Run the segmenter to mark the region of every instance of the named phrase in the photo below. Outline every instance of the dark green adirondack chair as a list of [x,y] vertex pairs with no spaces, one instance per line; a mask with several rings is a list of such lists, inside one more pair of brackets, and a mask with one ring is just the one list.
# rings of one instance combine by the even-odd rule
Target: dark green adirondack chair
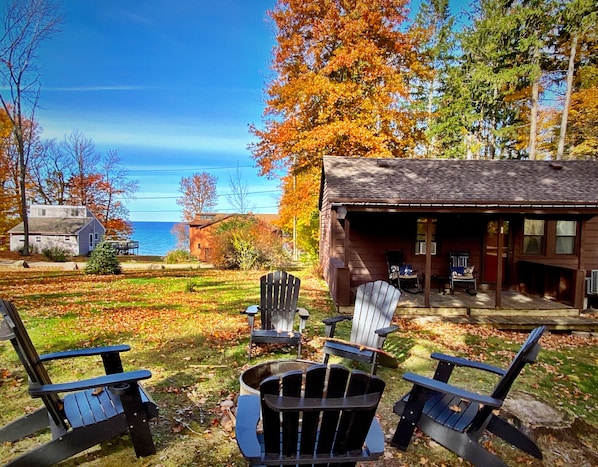
[[[352,371],[340,365],[315,365],[304,371],[292,371],[265,379],[260,386],[260,395],[243,395],[239,397],[237,414],[236,439],[242,454],[252,465],[318,465],[353,466],[358,462],[377,460],[384,453],[384,434],[374,414],[385,386],[384,380],[357,370]],[[263,434],[257,429],[261,414]]]
[[[403,374],[403,378],[413,384],[412,390],[394,405],[394,412],[401,417],[391,444],[402,450],[407,449],[416,426],[441,445],[479,467],[508,467],[503,461],[478,442],[485,431],[491,432],[516,447],[537,458],[542,460],[542,453],[534,442],[514,426],[497,414],[516,378],[527,363],[535,362],[540,349],[539,340],[546,329],[542,326],[533,330],[506,370],[486,364],[441,354],[434,353],[430,356],[439,362],[433,379],[410,373]],[[449,380],[456,367],[461,367],[493,373],[501,377],[490,395],[480,394],[449,384]]]
[[[14,442],[26,436],[34,434],[49,427],[52,434],[52,440],[18,457],[6,465],[14,466],[35,467],[52,465],[98,444],[109,440],[129,431],[137,457],[152,455],[156,452],[149,426],[149,420],[157,416],[157,407],[138,382],[152,377],[148,370],[124,372],[119,353],[130,350],[128,345],[120,345],[89,349],[73,350],[43,355],[38,355],[13,304],[0,299],[0,309],[3,318],[0,328],[0,340],[10,340],[29,377],[29,393],[32,397],[41,399],[45,406],[16,420],[0,429],[0,442]],[[44,363],[59,359],[101,356],[106,375],[79,381],[53,384]]]
[[[250,338],[248,355],[251,359],[252,345],[261,343],[282,344],[297,346],[297,356],[300,357],[302,333],[309,315],[308,311],[297,306],[301,282],[300,279],[284,271],[275,271],[260,277],[260,304],[249,306],[244,312],[247,316],[250,329]],[[300,316],[299,329],[295,330],[294,322],[296,314]],[[255,315],[260,312],[260,327],[255,327]]]

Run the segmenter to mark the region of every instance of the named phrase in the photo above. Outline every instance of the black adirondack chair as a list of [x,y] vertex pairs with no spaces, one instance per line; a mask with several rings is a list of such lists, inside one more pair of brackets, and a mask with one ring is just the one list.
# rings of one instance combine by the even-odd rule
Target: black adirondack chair
[[[304,371],[292,371],[265,379],[260,386],[260,395],[243,395],[239,397],[237,414],[236,437],[241,452],[251,465],[320,465],[351,466],[358,462],[378,459],[384,453],[384,434],[374,415],[386,383],[379,378],[357,370],[352,371],[340,365],[315,365]],[[263,435],[256,428],[260,419],[260,410],[262,415]]]
[[[509,366],[506,370],[482,363],[435,353],[431,356],[439,362],[433,379],[410,373],[403,374],[403,378],[413,384],[412,390],[394,406],[394,411],[401,417],[392,442],[393,446],[406,451],[416,426],[438,443],[477,466],[484,467],[506,467],[502,460],[487,450],[478,442],[486,430],[496,435],[516,447],[541,460],[543,455],[536,444],[523,433],[496,413],[503,403],[514,381],[526,364],[535,362],[540,348],[539,341],[546,328],[542,326],[533,330]],[[478,394],[452,385],[448,382],[455,367],[462,367],[489,372],[501,376],[491,395]]]
[[[0,327],[0,339],[11,341],[29,377],[29,395],[43,400],[44,406],[34,412],[14,421],[0,429],[0,442],[12,442],[50,427],[52,435],[52,440],[16,458],[7,464],[11,466],[49,466],[68,458],[93,446],[111,439],[129,431],[137,457],[152,455],[156,452],[148,422],[150,418],[157,416],[157,407],[140,385],[138,381],[150,378],[152,374],[147,370],[124,372],[119,353],[130,349],[128,345],[120,345],[90,349],[74,350],[43,355],[38,355],[18,314],[12,303],[0,299],[0,307],[3,317]],[[79,381],[53,384],[44,364],[53,360],[78,357],[98,356],[102,358],[106,375]],[[63,393],[67,393],[63,399],[59,396]]]
[[[251,359],[252,344],[269,343],[283,344],[297,346],[297,355],[300,356],[302,335],[309,313],[306,309],[297,307],[301,281],[296,277],[284,271],[275,271],[260,277],[260,305],[249,306],[243,313],[247,314],[250,331],[250,338],[248,355]],[[261,323],[260,328],[255,327],[255,315],[260,311]],[[298,331],[293,330],[296,313],[300,318]]]
[[[376,281],[360,285],[357,290],[353,315],[341,315],[324,319],[326,339],[324,346],[324,358],[323,363],[328,363],[329,356],[333,355],[371,364],[371,373],[375,375],[378,364],[389,367],[396,367],[398,364],[395,358],[382,349],[387,336],[399,328],[391,323],[401,295],[401,291],[385,281]],[[345,320],[352,320],[351,336],[349,341],[335,339],[336,324]]]

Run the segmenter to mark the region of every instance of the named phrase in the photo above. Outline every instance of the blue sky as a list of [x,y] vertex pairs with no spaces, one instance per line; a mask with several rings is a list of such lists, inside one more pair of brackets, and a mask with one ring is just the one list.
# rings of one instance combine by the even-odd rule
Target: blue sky
[[76,130],[93,140],[99,153],[116,149],[131,178],[140,182],[136,198],[127,203],[131,220],[180,221],[180,209],[176,202],[181,177],[205,170],[218,178],[218,212],[232,212],[226,196],[230,192],[229,177],[239,166],[243,182],[248,186],[250,204],[257,213],[276,213],[279,194],[278,181],[258,177],[258,171],[247,147],[253,139],[247,128],[250,123],[260,125],[264,104],[264,91],[270,78],[270,64],[275,38],[274,27],[267,16],[267,10],[273,8],[276,0],[64,0],[64,21],[60,32],[39,49],[42,91],[36,118],[42,128],[42,137],[59,140]]
[[248,130],[248,123],[260,124],[264,106],[263,99],[275,37],[273,28],[265,12],[274,6],[274,0],[221,0],[217,2],[158,0],[65,0],[64,5],[64,20],[60,33],[40,48],[42,92],[36,118],[42,126],[42,137],[61,140],[75,129],[93,140],[99,153],[116,148],[131,178],[140,182],[136,198],[127,203],[131,220],[180,221],[180,210],[176,202],[181,177],[205,170],[218,178],[218,211],[231,212],[226,196],[230,192],[229,177],[238,167],[250,193],[250,203],[256,212],[277,212],[278,181],[257,177],[258,171],[247,147],[252,138]]

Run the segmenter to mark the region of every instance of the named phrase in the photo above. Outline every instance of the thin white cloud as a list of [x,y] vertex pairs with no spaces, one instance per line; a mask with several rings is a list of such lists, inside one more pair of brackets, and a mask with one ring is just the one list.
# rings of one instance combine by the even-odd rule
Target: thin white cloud
[[106,146],[118,149],[125,146],[129,146],[186,151],[195,151],[211,153],[246,153],[251,137],[245,125],[216,125],[212,122],[194,121],[196,122],[180,121],[169,122],[130,115],[124,117],[120,115],[105,115],[99,116],[94,114],[74,115],[52,114],[45,114],[40,117],[43,138],[60,140],[76,129],[92,140],[97,146]]
[[117,91],[132,91],[147,90],[151,88],[145,86],[127,85],[98,85],[96,86],[79,86],[57,87],[44,87],[43,90],[45,92],[101,92],[110,91],[108,92]]

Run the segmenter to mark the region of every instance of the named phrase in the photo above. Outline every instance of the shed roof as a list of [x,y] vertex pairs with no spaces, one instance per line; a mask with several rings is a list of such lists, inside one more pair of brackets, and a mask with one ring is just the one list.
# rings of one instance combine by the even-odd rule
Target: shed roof
[[[50,217],[46,218],[40,217],[31,217],[29,220],[29,235],[76,235],[84,226],[93,221],[94,218],[64,218]],[[24,234],[24,227],[22,222],[8,231],[9,233],[18,234]]]
[[412,159],[385,159],[334,157],[324,157],[323,172],[328,198],[331,203],[373,205],[410,205],[421,204],[473,206],[494,204],[500,206],[575,206],[579,208],[598,209],[598,161],[482,160]]

